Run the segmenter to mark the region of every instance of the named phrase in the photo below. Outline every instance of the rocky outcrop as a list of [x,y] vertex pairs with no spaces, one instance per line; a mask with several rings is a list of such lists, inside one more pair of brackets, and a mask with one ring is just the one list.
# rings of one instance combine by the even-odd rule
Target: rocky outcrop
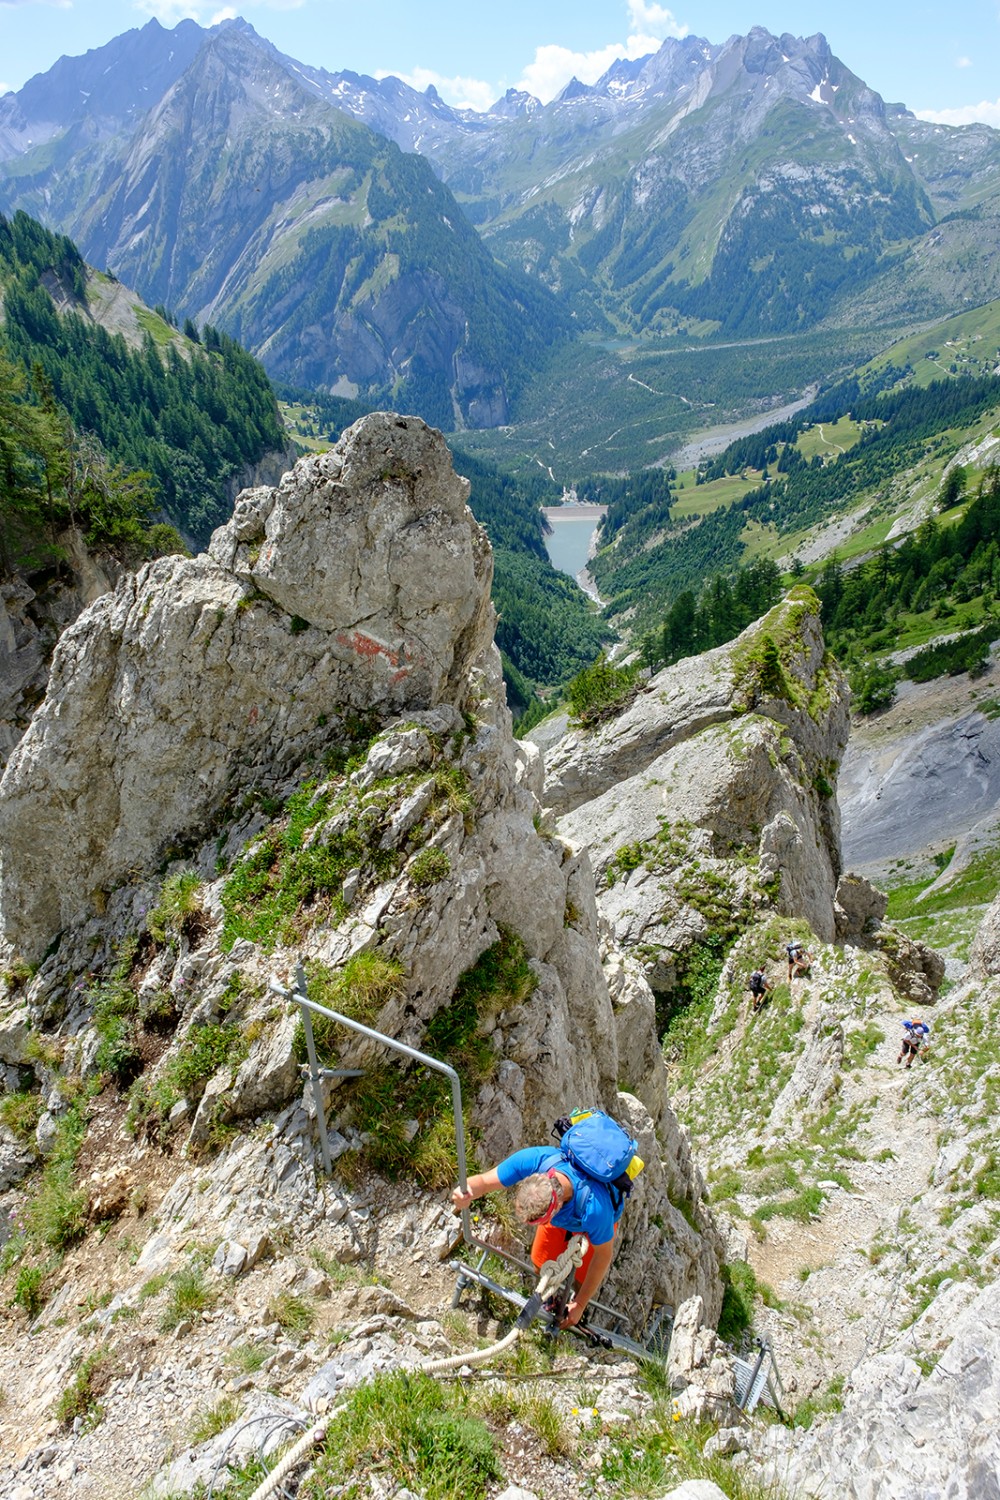
[[861,941],[879,926],[887,911],[888,899],[884,892],[879,890],[863,877],[853,874],[845,873],[840,877],[835,894],[834,912],[837,941]]
[[[15,988],[33,1021],[72,1036],[63,1064],[88,1077],[100,1070],[92,991],[77,976],[108,973],[131,938],[141,945],[132,973],[140,1015],[164,1015],[179,1030],[139,1088],[149,1100],[187,1040],[225,1022],[242,1044],[152,1121],[153,1138],[210,1150],[237,1123],[292,1105],[300,1089],[293,1020],[276,1008],[266,983],[301,958],[317,984],[333,984],[348,964],[372,954],[399,976],[366,1013],[386,1033],[419,1048],[452,1006],[460,976],[510,934],[523,949],[527,973],[517,992],[492,992],[476,1016],[471,1118],[485,1161],[549,1136],[551,1122],[581,1100],[604,1105],[631,1127],[647,1165],[624,1218],[612,1284],[615,1301],[640,1327],[649,1306],[699,1295],[711,1320],[720,1308],[719,1249],[699,1174],[668,1103],[650,993],[635,970],[619,969],[609,994],[590,859],[560,838],[538,833],[541,764],[533,748],[513,741],[492,633],[491,554],[440,436],[418,420],[377,413],[354,426],[328,455],[302,460],[277,488],[246,491],[204,557],[153,562],[96,603],[61,639],[48,692],[0,785],[2,927],[9,947],[42,966]],[[159,899],[165,869],[198,878],[198,922],[157,940],[144,916]],[[232,1267],[257,1236],[278,1230],[252,1186],[219,1229]],[[335,1089],[328,1100],[336,1156],[365,1144],[350,1096]],[[189,1236],[193,1217],[214,1223],[209,1194],[201,1204],[188,1186],[160,1217]],[[316,1162],[315,1119],[275,1168],[295,1181]],[[283,859],[296,882],[291,904],[260,908]],[[371,1044],[345,1040],[339,1052],[347,1066],[378,1066]],[[420,1146],[438,1117],[417,1107],[405,1130]],[[272,1168],[252,1145],[240,1171],[248,1184]]]
[[276,489],[245,493],[228,525],[215,534],[208,556],[160,559],[126,578],[62,636],[54,658],[48,693],[0,782],[1,895],[4,936],[24,956],[36,958],[56,933],[99,907],[128,871],[151,870],[169,845],[200,838],[228,800],[287,775],[329,737],[329,723],[353,713],[395,714],[467,695],[470,667],[491,641],[490,552],[484,535],[466,517],[466,483],[455,476],[443,442],[428,442],[424,424],[378,415],[327,455],[302,461]]
[[1000,974],[1000,897],[988,907],[974,939],[970,955],[970,969],[972,974],[981,980]]
[[644,955],[647,977],[655,990],[672,989],[680,956],[720,926],[735,931],[762,908],[806,919],[819,937],[832,940],[835,930],[834,902],[840,868],[836,776],[848,729],[848,696],[843,677],[824,650],[815,595],[799,588],[732,644],[672,666],[651,679],[624,714],[596,729],[571,731],[550,755],[544,796],[566,838],[588,844],[599,883],[601,908],[619,943]]
[[792,1444],[786,1431],[773,1428],[775,1455],[772,1472],[790,1492],[826,1500],[917,1500],[930,1495],[946,1495],[957,1500],[985,1500],[998,1494],[997,1475],[1000,1470],[1000,1318],[996,1282],[984,1289],[954,1324],[946,1350],[930,1374],[923,1378],[919,1366],[902,1352],[890,1352],[866,1361],[853,1373],[843,1412],[815,1434],[809,1432]]
[[120,563],[108,554],[91,555],[78,532],[70,531],[59,538],[58,545],[66,560],[51,572],[27,578],[17,577],[0,584],[0,765],[5,763],[45,692],[53,649],[62,631],[77,618],[84,608],[112,588],[123,572]]
[[678,1309],[673,1327],[666,1371],[672,1389],[678,1393],[673,1402],[674,1413],[686,1419],[697,1421],[710,1420],[720,1425],[736,1418],[734,1370],[730,1353],[713,1329],[704,1325],[704,1307],[700,1299],[696,1297],[688,1300]]

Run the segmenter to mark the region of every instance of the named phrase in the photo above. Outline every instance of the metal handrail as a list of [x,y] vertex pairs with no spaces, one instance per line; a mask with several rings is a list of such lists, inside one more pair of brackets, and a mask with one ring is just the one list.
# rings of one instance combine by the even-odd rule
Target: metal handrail
[[[326,1175],[332,1175],[332,1163],[329,1151],[326,1115],[321,1084],[324,1072],[319,1066],[313,1031],[311,1013],[320,1014],[447,1077],[451,1086],[459,1185],[464,1193],[467,1189],[464,1125],[460,1079],[456,1070],[449,1065],[355,1020],[309,999],[303,963],[299,960],[295,965],[293,986],[285,986],[272,976],[269,987],[271,991],[297,1004],[301,1012],[309,1065],[311,1089],[319,1123],[320,1144]],[[467,1242],[491,1249],[473,1234],[468,1207],[460,1211],[463,1235]]]
[[[451,1066],[308,998],[305,972],[301,960],[295,964],[293,986],[285,986],[272,976],[269,987],[272,992],[298,1005],[301,1012],[308,1059],[311,1090],[317,1113],[321,1151],[326,1175],[332,1174],[322,1082],[323,1076],[357,1076],[358,1070],[320,1069],[310,1013],[320,1014],[377,1043],[446,1076],[451,1086],[459,1185],[464,1193],[468,1190],[461,1085],[458,1073]],[[463,1238],[471,1246],[500,1257],[530,1276],[536,1270],[529,1262],[474,1234],[468,1205],[459,1211]],[[595,1299],[591,1299],[591,1307],[611,1317],[619,1316]]]

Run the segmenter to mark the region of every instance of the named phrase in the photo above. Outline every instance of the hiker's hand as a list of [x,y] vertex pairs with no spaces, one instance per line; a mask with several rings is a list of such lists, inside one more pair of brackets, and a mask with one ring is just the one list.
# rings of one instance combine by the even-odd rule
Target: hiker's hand
[[572,1299],[566,1309],[565,1314],[560,1323],[560,1328],[566,1328],[578,1324],[585,1310],[585,1305],[579,1303],[576,1299]]
[[464,1190],[460,1187],[456,1187],[451,1194],[451,1200],[456,1211],[461,1211],[470,1206],[473,1201],[475,1196],[472,1191],[468,1189]]

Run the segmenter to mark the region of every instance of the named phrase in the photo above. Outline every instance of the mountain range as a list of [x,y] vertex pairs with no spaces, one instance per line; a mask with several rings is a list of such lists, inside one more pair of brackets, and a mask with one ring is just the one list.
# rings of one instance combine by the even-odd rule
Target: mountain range
[[913,322],[1000,294],[994,227],[1000,211],[1000,133],[985,126],[933,127],[883,100],[833,55],[824,37],[773,36],[761,27],[718,46],[699,38],[669,39],[649,58],[616,64],[593,86],[573,81],[550,105],[511,90],[486,113],[455,109],[397,79],[328,72],[282,55],[241,19],[202,29],[190,20],[167,32],[155,20],[78,59],[65,59],[0,101],[0,212],[23,208],[74,237],[91,263],[106,265],[147,298],[238,337],[277,376],[316,388],[410,407],[446,429],[496,427],[516,418],[529,380],[569,338],[734,339]]

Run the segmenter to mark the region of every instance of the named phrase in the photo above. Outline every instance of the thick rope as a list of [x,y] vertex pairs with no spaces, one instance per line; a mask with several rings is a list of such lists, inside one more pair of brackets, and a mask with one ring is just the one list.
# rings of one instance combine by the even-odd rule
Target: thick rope
[[[574,1235],[558,1258],[544,1263],[540,1269],[539,1278],[534,1295],[544,1298],[555,1292],[582,1263],[585,1242],[582,1236]],[[487,1348],[422,1363],[418,1368],[425,1373],[434,1373],[484,1363],[503,1352],[514,1344],[526,1330],[516,1324],[502,1340]]]
[[515,1325],[501,1341],[485,1349],[468,1352],[436,1360],[423,1362],[417,1368],[424,1373],[434,1373],[482,1363],[498,1355],[514,1344],[520,1337],[523,1330]]
[[[313,1447],[322,1441],[333,1418],[346,1408],[343,1404],[312,1427],[290,1450],[262,1484],[250,1495],[250,1500],[265,1500],[277,1490],[286,1476],[300,1464]],[[582,1236],[574,1235],[558,1259],[546,1262],[541,1268],[534,1295],[544,1298],[556,1291],[582,1263],[585,1242]],[[515,1325],[504,1338],[490,1347],[420,1364],[417,1368],[424,1373],[435,1373],[466,1366],[481,1364],[497,1356],[516,1343],[525,1329]]]
[[557,1290],[568,1278],[570,1274],[582,1265],[585,1241],[583,1236],[574,1235],[558,1258],[544,1263],[540,1270],[536,1292],[544,1298]]
[[250,1500],[264,1500],[276,1491],[285,1479],[305,1458],[314,1446],[322,1441],[333,1418],[347,1407],[340,1406],[307,1431],[303,1436],[290,1450],[263,1482],[250,1496]]

